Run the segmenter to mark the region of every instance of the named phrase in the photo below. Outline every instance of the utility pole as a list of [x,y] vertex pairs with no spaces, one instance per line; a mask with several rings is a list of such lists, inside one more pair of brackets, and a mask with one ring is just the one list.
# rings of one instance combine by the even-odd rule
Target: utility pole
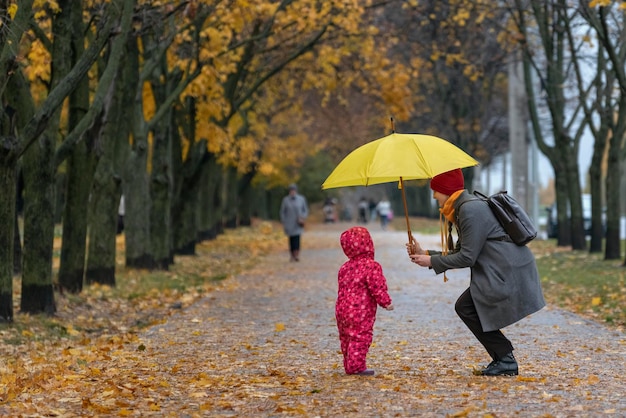
[[524,84],[523,73],[523,64],[521,58],[521,52],[518,50],[511,54],[508,66],[508,88],[509,144],[511,159],[511,179],[512,189],[511,194],[530,214],[533,206],[528,188],[529,178],[529,162],[527,128],[527,101]]

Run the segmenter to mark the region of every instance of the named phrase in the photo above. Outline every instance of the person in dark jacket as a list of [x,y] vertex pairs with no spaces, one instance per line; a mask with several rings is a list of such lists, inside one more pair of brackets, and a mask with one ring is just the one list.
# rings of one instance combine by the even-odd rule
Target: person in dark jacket
[[[534,256],[527,246],[519,246],[512,242],[485,202],[475,198],[465,189],[462,171],[457,169],[433,177],[430,186],[433,191],[433,197],[439,204],[442,223],[442,251],[425,250],[416,242],[407,244],[407,251],[412,262],[424,267],[431,268],[438,274],[448,270],[469,267],[471,272],[470,287],[460,295],[455,305],[457,314],[484,347],[493,361],[480,373],[485,376],[518,375],[518,365],[513,353],[514,348],[510,340],[500,330],[542,309],[545,303]],[[457,232],[457,242],[454,246],[450,232],[454,224]]]

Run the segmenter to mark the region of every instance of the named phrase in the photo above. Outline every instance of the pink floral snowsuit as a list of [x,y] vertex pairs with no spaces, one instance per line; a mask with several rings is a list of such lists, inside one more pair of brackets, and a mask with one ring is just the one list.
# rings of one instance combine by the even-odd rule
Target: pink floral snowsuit
[[363,227],[352,227],[341,234],[340,242],[344,252],[349,259],[340,268],[338,274],[338,297],[336,303],[336,318],[344,361],[344,367],[347,374],[360,373],[366,369],[366,357],[373,338],[373,329],[376,316],[377,306],[388,307],[392,302],[387,290],[386,280],[383,274],[381,265],[374,258],[374,245],[371,237],[367,229]]

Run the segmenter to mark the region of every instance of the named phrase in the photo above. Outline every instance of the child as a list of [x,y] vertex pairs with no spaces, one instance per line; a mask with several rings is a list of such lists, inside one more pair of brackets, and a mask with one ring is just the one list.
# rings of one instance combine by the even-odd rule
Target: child
[[373,338],[373,329],[378,305],[388,310],[393,310],[392,301],[387,291],[387,284],[380,265],[374,258],[374,245],[371,237],[367,229],[363,227],[353,227],[341,233],[340,242],[344,252],[349,259],[340,268],[338,274],[338,297],[336,303],[336,317],[342,351],[344,359],[344,369],[347,374],[366,375],[373,375],[374,371],[366,368],[366,357]]

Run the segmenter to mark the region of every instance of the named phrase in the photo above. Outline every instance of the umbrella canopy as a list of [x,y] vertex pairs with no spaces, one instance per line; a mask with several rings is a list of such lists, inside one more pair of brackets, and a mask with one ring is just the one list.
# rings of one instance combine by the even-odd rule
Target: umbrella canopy
[[402,180],[428,179],[445,172],[458,168],[463,168],[478,165],[477,161],[462,150],[446,140],[435,136],[422,134],[404,134],[392,133],[392,134],[365,144],[354,150],[343,159],[323,183],[322,189],[350,186],[364,186]]
[[408,180],[432,178],[439,174],[459,168],[463,168],[478,165],[477,161],[462,150],[444,139],[434,136],[422,134],[403,134],[393,133],[385,137],[373,141],[359,147],[346,156],[333,171],[322,185],[322,189],[350,186],[363,186],[398,181],[401,188],[409,243],[415,243],[411,232],[403,180]]

